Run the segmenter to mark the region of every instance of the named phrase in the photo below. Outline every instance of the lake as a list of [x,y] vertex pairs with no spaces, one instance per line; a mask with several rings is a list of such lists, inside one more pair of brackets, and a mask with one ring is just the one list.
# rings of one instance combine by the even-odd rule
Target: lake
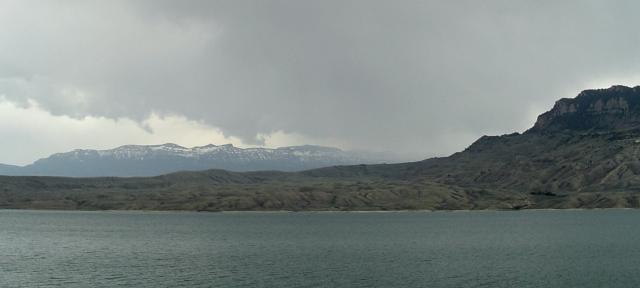
[[640,211],[636,210],[427,212],[345,213],[205,213],[171,212],[72,212],[0,210],[0,287],[640,287]]

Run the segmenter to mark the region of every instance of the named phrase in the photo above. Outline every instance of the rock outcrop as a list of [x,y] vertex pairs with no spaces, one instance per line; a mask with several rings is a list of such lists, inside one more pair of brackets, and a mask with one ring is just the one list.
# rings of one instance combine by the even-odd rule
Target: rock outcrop
[[576,98],[570,99],[565,98],[557,101],[551,110],[539,116],[536,123],[528,132],[555,132],[564,130],[579,131],[588,131],[593,132],[600,131],[609,132],[615,130],[634,128],[640,127],[640,86],[633,87],[619,86],[612,86],[610,89],[586,90],[580,93]]

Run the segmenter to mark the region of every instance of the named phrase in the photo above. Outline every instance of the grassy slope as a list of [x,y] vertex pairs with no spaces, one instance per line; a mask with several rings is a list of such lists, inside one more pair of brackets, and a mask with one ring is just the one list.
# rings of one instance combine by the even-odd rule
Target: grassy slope
[[97,210],[110,209],[174,210],[218,211],[231,210],[396,210],[411,209],[458,209],[511,208],[522,205],[522,194],[516,197],[511,193],[500,193],[481,190],[468,189],[421,180],[400,180],[368,175],[337,177],[311,176],[321,172],[293,173],[266,172],[234,173],[216,170],[202,172],[173,174],[150,178],[86,178],[82,179],[43,177],[0,177],[0,208],[67,209]]

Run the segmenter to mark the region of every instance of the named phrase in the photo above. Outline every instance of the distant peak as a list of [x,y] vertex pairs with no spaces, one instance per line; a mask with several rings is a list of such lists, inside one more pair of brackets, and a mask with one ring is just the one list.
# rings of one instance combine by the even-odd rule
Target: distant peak
[[158,146],[173,148],[185,148],[185,147],[178,145],[174,143],[166,143]]

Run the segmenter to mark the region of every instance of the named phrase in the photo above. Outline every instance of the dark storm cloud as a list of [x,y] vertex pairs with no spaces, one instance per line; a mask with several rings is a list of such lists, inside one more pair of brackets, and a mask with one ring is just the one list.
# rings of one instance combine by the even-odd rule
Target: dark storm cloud
[[640,79],[640,63],[637,6],[634,2],[596,1],[368,1],[89,1],[7,2],[0,13],[0,94],[13,101],[35,100],[54,113],[80,117],[88,115],[145,119],[151,112],[184,115],[190,119],[203,121],[247,142],[260,142],[258,135],[281,130],[315,139],[336,139],[352,148],[402,151],[425,157],[459,150],[477,136],[523,130],[532,124],[535,114],[549,107],[558,97],[570,97],[596,83]]

